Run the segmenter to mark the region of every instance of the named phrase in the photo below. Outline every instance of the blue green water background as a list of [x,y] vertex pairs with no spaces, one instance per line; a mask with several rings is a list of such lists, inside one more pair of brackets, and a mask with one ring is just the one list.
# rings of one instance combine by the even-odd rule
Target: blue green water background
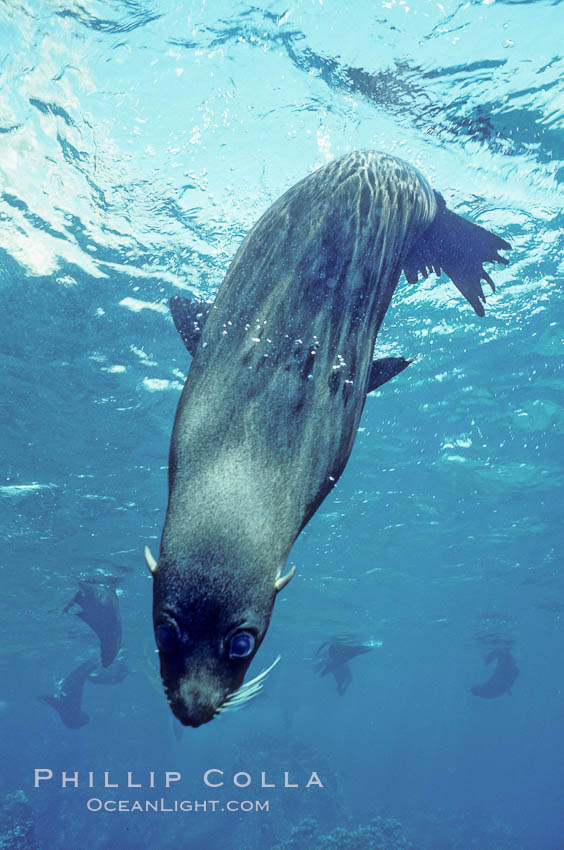
[[[564,455],[562,242],[563,122],[562,2],[491,0],[486,2],[287,0],[263,4],[158,0],[0,0],[0,263],[2,408],[1,709],[3,750],[0,792],[26,791],[41,848],[271,848],[307,815],[326,833],[339,825],[351,830],[379,814],[397,817],[416,848],[557,850],[564,847],[564,577],[562,569]],[[417,356],[406,372],[368,398],[355,448],[344,475],[297,543],[292,555],[298,574],[277,603],[271,628],[255,664],[255,673],[282,654],[262,696],[242,711],[176,738],[158,679],[151,622],[151,579],[142,561],[143,545],[157,549],[165,511],[168,439],[189,358],[171,323],[166,300],[175,293],[212,298],[242,237],[267,206],[298,179],[341,153],[360,148],[385,149],[417,165],[454,209],[512,242],[511,264],[493,274],[497,288],[480,320],[446,279],[400,285],[378,340],[378,355]],[[273,791],[271,814],[181,815],[90,814],[84,806],[92,791],[32,787],[34,767],[88,771],[182,771],[184,797],[206,799],[200,775],[207,767],[268,773],[279,782],[285,769],[303,782],[314,769],[327,779],[327,791]],[[84,690],[90,725],[72,732],[37,699],[97,647],[89,628],[60,609],[76,590],[78,577],[119,574],[125,650],[133,673],[119,686]],[[311,660],[319,644],[335,633],[376,642],[376,649],[352,662],[353,684],[341,699],[331,679],[314,676]],[[469,686],[488,677],[483,654],[494,643],[511,644],[521,672],[511,694],[490,702],[470,695]],[[251,799],[265,798],[254,782]]]

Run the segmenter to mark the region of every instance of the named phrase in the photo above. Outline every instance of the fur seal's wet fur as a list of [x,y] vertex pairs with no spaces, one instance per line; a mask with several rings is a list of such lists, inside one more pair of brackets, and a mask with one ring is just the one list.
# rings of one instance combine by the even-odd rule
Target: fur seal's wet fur
[[241,686],[247,669],[267,631],[275,598],[294,572],[281,576],[293,542],[341,475],[351,452],[367,393],[409,364],[401,357],[372,362],[375,339],[403,269],[409,281],[443,268],[479,313],[483,313],[481,279],[491,282],[481,263],[501,260],[497,250],[510,247],[505,241],[448,211],[444,201],[413,166],[385,153],[357,152],[342,157],[306,177],[274,203],[246,236],[212,305],[172,300],[175,322],[194,357],[175,418],[169,461],[169,502],[158,562],[145,550],[154,578],[153,616],[163,682],[174,713],[186,725],[197,726],[212,719],[222,706],[245,699],[261,682]]
[[491,699],[499,697],[506,693],[511,694],[511,689],[519,673],[515,659],[510,650],[506,649],[495,649],[486,655],[485,660],[486,664],[490,664],[493,660],[497,661],[496,666],[488,680],[484,683],[472,686],[471,691],[472,694],[483,698]]

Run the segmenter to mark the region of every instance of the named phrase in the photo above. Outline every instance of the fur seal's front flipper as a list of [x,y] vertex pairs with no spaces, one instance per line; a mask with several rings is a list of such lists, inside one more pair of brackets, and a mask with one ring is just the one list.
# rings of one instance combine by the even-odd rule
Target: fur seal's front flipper
[[171,296],[169,305],[174,324],[186,347],[191,356],[195,355],[205,322],[213,302],[194,301],[180,296]]
[[512,245],[484,228],[465,219],[450,211],[440,193],[435,192],[438,210],[433,222],[413,244],[404,262],[403,271],[409,283],[416,283],[420,272],[426,279],[430,271],[434,271],[438,276],[442,269],[480,316],[484,316],[484,308],[485,298],[480,280],[485,280],[495,292],[494,282],[483,267],[483,262],[498,262],[506,265],[509,261],[499,254],[499,250],[509,250]]
[[407,359],[400,357],[389,357],[376,360],[372,363],[367,382],[366,392],[370,393],[397,375],[413,362],[413,359]]

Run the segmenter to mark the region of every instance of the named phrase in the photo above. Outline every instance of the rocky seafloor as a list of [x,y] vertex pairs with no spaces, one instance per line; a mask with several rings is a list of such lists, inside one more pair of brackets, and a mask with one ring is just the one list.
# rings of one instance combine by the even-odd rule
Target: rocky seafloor
[[0,796],[0,850],[39,850],[39,845],[36,840],[32,811],[25,793],[20,789]]

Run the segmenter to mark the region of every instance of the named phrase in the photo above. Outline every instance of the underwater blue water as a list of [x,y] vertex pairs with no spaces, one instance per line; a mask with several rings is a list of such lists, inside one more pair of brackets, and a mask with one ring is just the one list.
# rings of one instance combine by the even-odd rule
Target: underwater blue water
[[[564,575],[562,571],[564,459],[563,136],[562,2],[420,0],[282,0],[265,4],[158,0],[0,0],[0,224],[2,524],[1,793],[25,791],[41,848],[272,848],[309,816],[325,835],[339,826],[351,833],[378,815],[397,818],[415,848],[558,850],[564,847]],[[282,654],[261,695],[244,709],[177,738],[158,676],[151,620],[151,579],[141,557],[146,542],[156,551],[165,513],[168,440],[189,360],[166,307],[173,293],[212,298],[241,239],[267,206],[296,181],[341,153],[364,147],[392,152],[417,165],[455,210],[512,242],[511,265],[491,272],[497,285],[480,320],[446,279],[399,286],[378,338],[377,354],[417,357],[406,372],[368,398],[357,441],[344,475],[291,552],[298,574],[275,605],[272,625],[252,669],[256,673]],[[59,614],[83,577],[117,575],[129,676],[120,686],[86,686],[83,705],[91,721],[79,730],[66,729],[54,711],[36,700],[97,649],[94,635],[71,613]],[[180,770],[182,787],[156,796],[272,801],[270,813],[92,813],[87,799],[146,799],[157,792],[99,789],[104,770],[119,778]],[[316,649],[333,634],[375,643],[372,651],[352,661],[353,684],[341,698],[331,677],[319,678],[311,668]],[[468,690],[490,674],[483,655],[497,645],[511,646],[520,670],[511,695],[483,701]],[[252,773],[250,789],[205,789],[201,775],[209,768]],[[60,789],[61,770],[96,773],[96,788]],[[259,788],[261,770],[279,784],[288,770],[301,789]],[[55,780],[33,788],[34,768],[52,768]],[[313,769],[325,780],[325,790],[303,787]]]

